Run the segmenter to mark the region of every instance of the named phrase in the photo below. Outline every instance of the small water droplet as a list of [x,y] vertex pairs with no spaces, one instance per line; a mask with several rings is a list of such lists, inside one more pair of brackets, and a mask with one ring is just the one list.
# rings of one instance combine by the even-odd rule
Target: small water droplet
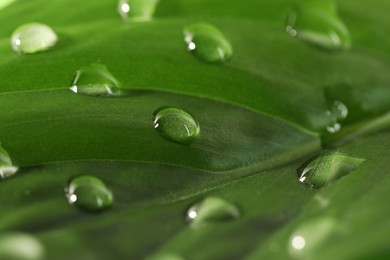
[[0,179],[4,179],[8,178],[12,176],[18,171],[18,167],[14,166],[12,162],[11,158],[6,150],[0,145]]
[[0,235],[0,259],[7,259],[30,260],[40,260],[44,258],[45,251],[43,246],[40,241],[33,236],[28,234],[20,233],[4,233]]
[[344,124],[348,124],[357,122],[361,121],[362,117],[366,117],[372,114],[363,108],[363,104],[367,103],[368,92],[363,92],[358,89],[353,87],[346,83],[339,83],[331,86],[326,86],[324,89],[324,94],[327,101],[328,106],[329,110],[334,117],[339,121],[343,121]]
[[55,32],[48,26],[44,24],[36,23],[31,23],[20,26],[16,29],[12,35],[11,40],[11,44],[14,51],[18,53],[34,53],[46,50],[54,46],[57,42],[58,38]]
[[91,176],[79,176],[71,180],[68,186],[65,190],[67,199],[71,205],[74,205],[82,209],[95,212],[104,210],[112,206],[113,202],[113,196],[111,192],[101,180],[95,177]]
[[190,207],[187,212],[187,218],[193,226],[204,223],[227,221],[239,218],[240,212],[238,208],[233,204],[223,199],[216,197],[207,197],[202,201]]
[[305,2],[296,7],[293,11],[291,11],[287,19],[286,32],[290,35],[311,44],[327,49],[332,50],[349,49],[351,45],[351,40],[348,29],[339,18],[336,11],[336,7],[332,1],[313,1],[311,2]]
[[292,257],[296,257],[300,259],[315,259],[314,255],[316,251],[325,241],[331,237],[333,233],[337,233],[338,232],[336,223],[338,224],[334,219],[327,217],[329,218],[317,218],[304,223],[296,228],[296,229],[291,236],[288,243],[288,250]]
[[326,152],[322,154],[316,156],[312,158],[306,162],[298,169],[298,173],[299,181],[312,188],[321,188],[348,174],[359,167],[366,159],[352,157],[342,153],[335,151],[332,152]]
[[185,111],[179,108],[162,108],[155,113],[154,118],[153,124],[155,129],[165,138],[171,141],[179,143],[188,143],[194,140],[198,136],[200,132],[200,128],[198,123],[192,115]]
[[117,10],[123,20],[127,20],[130,18],[133,20],[143,21],[151,19],[154,13],[159,0],[119,0]]
[[230,43],[227,39],[225,35],[218,29],[212,25],[205,23],[197,23],[187,26],[184,30],[184,39],[187,44],[187,49],[191,52],[200,60],[207,63],[223,63],[229,60],[233,53],[233,49]]
[[92,65],[82,67],[77,71],[70,89],[72,92],[86,95],[95,96],[117,96],[121,94],[120,88],[117,86],[119,85],[117,80],[105,66],[101,64],[90,64]]

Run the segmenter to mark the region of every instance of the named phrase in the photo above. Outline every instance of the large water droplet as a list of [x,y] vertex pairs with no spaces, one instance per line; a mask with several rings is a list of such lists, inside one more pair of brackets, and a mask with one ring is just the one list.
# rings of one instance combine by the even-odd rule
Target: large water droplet
[[65,190],[67,199],[71,205],[74,205],[82,209],[90,211],[101,211],[106,209],[112,206],[113,202],[113,196],[111,192],[101,180],[95,177],[91,176],[80,176],[71,180],[68,186]]
[[129,19],[130,18],[133,20],[150,20],[152,17],[154,13],[159,0],[119,0],[117,10],[121,17],[125,20]]
[[337,233],[338,223],[334,219],[330,218],[319,218],[308,221],[297,227],[291,236],[288,245],[288,250],[292,257],[296,257],[300,259],[315,259],[316,248],[317,249],[324,243],[326,239],[329,239],[332,235]]
[[351,45],[351,41],[348,29],[347,28],[337,15],[336,8],[333,1],[305,1],[298,6],[292,11],[290,13],[287,20],[286,30],[291,36],[296,37],[306,42],[326,49],[333,50],[348,49]]
[[0,235],[0,259],[7,259],[30,260],[40,260],[44,258],[44,248],[40,242],[33,236],[28,234],[20,233],[4,233]]
[[162,108],[155,113],[154,118],[153,124],[155,129],[165,138],[171,141],[179,143],[188,143],[194,140],[198,136],[200,132],[200,128],[198,123],[192,115],[185,111],[181,109],[177,108]]
[[13,50],[19,53],[34,53],[46,50],[54,46],[57,42],[58,38],[55,32],[48,26],[44,24],[36,23],[31,23],[20,26],[16,29],[12,35],[11,39],[11,43]]
[[71,92],[94,96],[115,96],[120,95],[121,92],[118,86],[119,85],[117,80],[105,66],[101,64],[93,64],[81,68],[77,71],[71,87],[70,88]]
[[196,23],[185,27],[184,32],[184,39],[187,45],[188,50],[194,54],[198,59],[204,62],[211,63],[222,63],[228,61],[231,57],[233,53],[233,49],[230,43],[227,39],[225,35],[218,29],[212,25],[205,23]]
[[191,225],[195,226],[196,225],[205,223],[227,221],[232,220],[237,218],[240,216],[240,212],[238,208],[233,204],[223,199],[216,197],[207,197],[202,201],[190,207],[187,212],[187,220],[191,221]]
[[10,157],[7,151],[0,145],[0,179],[5,179],[10,177],[15,174],[18,170],[18,167],[14,166]]
[[332,152],[326,152],[320,155],[315,156],[302,165],[298,170],[299,181],[312,188],[321,188],[348,174],[360,166],[366,159],[352,157],[342,153],[335,151]]

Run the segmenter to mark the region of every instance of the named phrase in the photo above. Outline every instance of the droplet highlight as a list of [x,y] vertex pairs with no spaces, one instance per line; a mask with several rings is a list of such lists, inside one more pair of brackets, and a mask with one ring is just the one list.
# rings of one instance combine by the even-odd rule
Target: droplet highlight
[[4,233],[0,235],[0,259],[7,259],[30,260],[40,260],[44,258],[45,253],[45,249],[39,240],[33,236],[28,234],[22,233]]
[[68,186],[65,190],[66,196],[70,204],[78,207],[84,210],[98,212],[105,210],[112,206],[114,199],[112,193],[106,186],[104,182],[97,178],[92,176],[80,176],[71,180]]
[[16,29],[12,35],[11,40],[11,45],[13,50],[18,53],[25,54],[30,54],[47,50],[53,47],[58,42],[58,38],[55,32],[47,25],[39,23],[31,23],[20,26]]
[[231,44],[228,40],[226,36],[217,28],[211,24],[203,23],[196,23],[185,27],[184,32],[184,39],[187,44],[187,49],[197,58],[202,62],[211,63],[225,63],[231,58],[233,53],[233,49]]
[[315,255],[317,251],[320,246],[333,236],[331,235],[339,232],[338,228],[341,224],[332,218],[326,217],[323,218],[316,218],[303,223],[297,227],[290,237],[288,244],[288,251],[292,257],[299,259],[315,259]]
[[91,65],[85,66],[81,68],[77,71],[70,89],[72,92],[92,96],[117,96],[121,94],[118,81],[116,79],[107,68],[104,64],[92,64]]
[[200,132],[200,128],[198,123],[194,117],[190,114],[182,109],[178,108],[163,108],[154,113],[153,125],[156,130],[165,138],[170,141],[178,143],[185,144],[193,141],[198,137]]
[[298,170],[298,177],[300,182],[311,188],[317,189],[325,186],[350,173],[359,167],[363,163],[365,162],[365,159],[352,157],[342,153],[335,151],[331,152],[327,152],[316,156],[312,158],[303,164]]
[[191,225],[195,226],[200,224],[229,221],[236,219],[240,217],[240,210],[233,204],[223,199],[216,197],[207,197],[202,201],[190,207],[187,211],[187,220],[190,221]]
[[19,168],[13,165],[11,158],[6,150],[0,145],[0,180],[2,179],[6,179],[16,174]]
[[291,11],[287,18],[286,31],[288,34],[310,44],[329,50],[340,50],[349,49],[351,46],[351,38],[347,27],[337,15],[336,7],[334,1],[328,1],[306,1],[297,6],[294,10]]
[[159,0],[119,0],[118,3],[117,10],[121,17],[125,21],[129,19],[137,21],[146,21],[151,19],[152,18]]

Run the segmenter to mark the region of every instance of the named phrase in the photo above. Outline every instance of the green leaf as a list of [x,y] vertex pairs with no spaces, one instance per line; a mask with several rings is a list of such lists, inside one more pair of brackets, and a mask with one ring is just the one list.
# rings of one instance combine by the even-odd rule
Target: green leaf
[[[390,195],[388,172],[390,113],[390,36],[387,32],[389,2],[384,0],[362,3],[351,0],[338,1],[336,9],[332,1],[265,0],[261,1],[173,0],[146,3],[148,17],[155,11],[153,19],[138,19],[143,2],[129,0],[130,14],[118,13],[118,1],[33,0],[29,1],[5,1],[0,3],[0,134],[2,167],[13,167],[0,183],[0,256],[27,259],[141,259],[149,257],[153,259],[371,259],[389,256],[387,237],[390,231],[390,207],[385,199]],[[351,49],[329,51],[285,32],[285,21],[296,4],[307,7],[308,18],[302,23],[312,31],[326,32],[328,24],[309,11],[320,7],[322,15],[330,15],[349,31]],[[11,34],[25,23],[42,23],[50,26],[58,36],[58,42],[48,50],[33,54],[18,54],[11,49]],[[199,44],[206,44],[203,54],[211,50],[214,58],[220,42],[230,57],[219,64],[206,63],[188,50],[185,34],[189,24],[200,24],[214,26]],[[76,177],[92,180],[81,192],[80,202],[95,207],[100,205],[96,197],[105,196],[104,210],[85,211],[70,198],[69,185]],[[310,178],[318,189],[310,189],[299,181],[298,169],[314,165],[316,169]],[[20,254],[23,243],[14,242],[20,237],[38,249],[38,254]],[[161,111],[171,117],[155,121]],[[222,40],[211,37],[215,32]]]

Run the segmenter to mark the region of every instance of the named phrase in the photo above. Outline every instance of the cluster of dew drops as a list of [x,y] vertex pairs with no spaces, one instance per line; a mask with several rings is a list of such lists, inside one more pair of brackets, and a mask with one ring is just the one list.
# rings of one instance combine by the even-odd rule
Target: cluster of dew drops
[[[292,10],[287,19],[286,32],[292,36],[306,42],[328,49],[336,50],[349,48],[350,42],[348,31],[335,13],[310,12],[301,7],[300,11]],[[233,46],[223,32],[213,25],[201,22],[185,26],[183,31],[185,43],[188,51],[201,62],[220,65],[230,60],[233,54]],[[341,177],[359,166],[364,160],[350,157],[344,154],[336,152],[330,152],[310,158],[298,171],[298,180],[311,188],[320,188]],[[188,145],[198,138],[200,134],[200,127],[196,118],[184,109],[173,107],[156,108],[151,124],[163,138],[181,145]],[[65,190],[66,197],[70,204],[87,211],[100,212],[111,207],[115,198],[103,181],[93,176],[79,176],[70,180]],[[104,64],[88,64],[76,71],[69,91],[76,93],[90,96],[109,97],[124,96],[127,92],[120,88],[117,80]],[[11,40],[12,49],[19,54],[31,54],[48,50],[54,47],[59,40],[58,36],[49,25],[38,23],[28,23],[17,28],[12,35]],[[187,219],[195,226],[205,222],[237,219],[240,215],[240,211],[235,205],[223,199],[215,197],[208,197],[189,208],[187,212]],[[120,0],[117,7],[117,11],[125,22],[144,22],[151,19],[159,0],[138,1]],[[338,120],[346,118],[348,114],[348,109],[342,102],[335,100],[326,115],[336,118],[333,124],[327,127],[328,131],[333,133],[339,131],[340,127]],[[6,150],[0,146],[1,161],[0,170],[0,178],[4,179],[13,175],[18,171],[18,167],[14,166]],[[292,236],[290,243],[293,251],[301,251],[305,246],[305,239],[301,233]],[[304,21],[322,22],[323,31],[317,31]],[[325,165],[337,162],[332,172],[327,172]],[[313,37],[319,34],[323,37]]]

